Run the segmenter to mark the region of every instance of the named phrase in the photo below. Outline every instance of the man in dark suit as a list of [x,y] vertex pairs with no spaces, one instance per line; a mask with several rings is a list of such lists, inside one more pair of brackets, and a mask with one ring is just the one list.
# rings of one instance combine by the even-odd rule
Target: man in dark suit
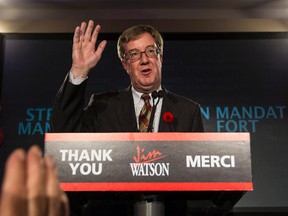
[[[70,71],[57,95],[52,114],[51,127],[52,132],[147,132],[203,132],[203,126],[199,105],[190,99],[174,94],[161,85],[163,52],[163,39],[159,32],[151,26],[145,25],[134,26],[124,31],[118,40],[117,47],[118,55],[126,72],[129,76],[131,81],[131,86],[122,91],[93,94],[87,107],[84,110],[84,97],[88,76],[91,69],[96,66],[99,60],[107,42],[103,40],[96,49],[95,45],[101,28],[98,24],[94,29],[94,23],[90,20],[88,24],[84,22],[75,29],[73,41],[72,66]],[[147,116],[148,124],[150,119],[151,125],[147,124],[143,127],[142,119],[138,118],[142,112],[142,107],[146,104],[151,113]],[[163,116],[166,112],[173,116],[172,121],[166,121]],[[148,94],[148,104],[141,98],[143,94]],[[152,105],[156,106],[155,115],[151,109]]]
[[[131,80],[131,86],[123,91],[92,95],[89,105],[84,110],[84,97],[88,75],[91,69],[96,66],[106,45],[106,41],[102,41],[95,51],[95,46],[100,29],[99,25],[93,30],[94,21],[89,21],[88,25],[82,22],[81,26],[76,28],[73,41],[72,66],[70,72],[67,76],[57,95],[53,109],[51,125],[52,131],[57,132],[134,132],[138,131],[139,125],[138,115],[144,103],[141,99],[141,94],[146,93],[151,95],[153,91],[159,91],[163,92],[156,110],[153,125],[153,132],[203,132],[203,127],[199,105],[191,100],[175,94],[167,90],[161,85],[163,50],[163,39],[157,30],[150,26],[144,25],[135,26],[125,31],[119,38],[117,46],[118,54],[123,66]],[[173,114],[174,119],[172,123],[164,122],[163,115],[166,111]],[[152,105],[153,97],[150,101]]]

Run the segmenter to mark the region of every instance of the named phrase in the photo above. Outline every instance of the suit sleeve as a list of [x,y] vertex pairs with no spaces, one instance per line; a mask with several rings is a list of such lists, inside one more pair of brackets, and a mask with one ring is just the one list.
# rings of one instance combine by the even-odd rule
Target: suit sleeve
[[51,132],[80,132],[81,120],[85,101],[84,97],[85,91],[87,85],[87,81],[85,81],[79,85],[74,85],[70,83],[67,75],[61,87],[56,96],[53,106],[51,120]]

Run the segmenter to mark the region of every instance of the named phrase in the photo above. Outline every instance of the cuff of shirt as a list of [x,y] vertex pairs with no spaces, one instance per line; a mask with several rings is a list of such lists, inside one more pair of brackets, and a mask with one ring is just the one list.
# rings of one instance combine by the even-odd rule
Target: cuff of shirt
[[80,77],[74,78],[72,73],[70,70],[69,75],[69,79],[70,83],[74,84],[75,85],[79,85],[87,79],[89,77],[84,78]]

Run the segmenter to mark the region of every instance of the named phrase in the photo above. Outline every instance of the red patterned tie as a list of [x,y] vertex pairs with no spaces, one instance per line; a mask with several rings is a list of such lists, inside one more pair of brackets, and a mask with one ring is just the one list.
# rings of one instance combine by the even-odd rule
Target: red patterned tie
[[146,93],[142,95],[141,98],[142,99],[144,100],[144,106],[143,106],[139,115],[139,131],[142,132],[147,132],[148,124],[149,124],[149,120],[151,115],[152,107],[149,102],[150,97],[149,94]]

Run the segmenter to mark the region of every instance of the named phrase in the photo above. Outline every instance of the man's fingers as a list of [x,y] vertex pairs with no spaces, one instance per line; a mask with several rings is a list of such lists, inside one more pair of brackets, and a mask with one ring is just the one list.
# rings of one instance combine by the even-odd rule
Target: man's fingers
[[[107,42],[108,41],[104,40],[98,45],[98,47],[95,52],[98,57],[98,61],[100,59],[104,50],[106,46]],[[94,47],[97,41],[98,35],[101,29],[101,26],[99,25],[97,25],[94,30],[93,33],[91,41],[94,45]]]
[[91,42],[94,42],[92,43],[96,44],[99,33],[101,29],[101,26],[99,25],[97,25],[94,30],[92,35]]
[[84,41],[84,34],[86,30],[87,23],[86,22],[82,22],[80,28],[79,35],[79,39],[80,43],[82,41]]
[[86,30],[87,23],[86,22],[82,22],[80,27],[81,33],[82,36],[83,34]]
[[37,146],[32,146],[28,152],[27,155],[27,184],[28,208],[29,216],[38,216],[45,215],[47,205],[46,201],[46,174],[45,176],[46,171],[46,167],[44,161],[42,157],[42,153],[39,147]]
[[[25,169],[26,162],[25,153],[23,149],[18,149],[14,151],[13,151],[7,160],[5,170],[5,176],[3,186],[4,191],[7,188],[9,192],[20,194],[18,193],[22,191],[24,196],[26,194],[25,187],[26,170]],[[14,188],[18,186],[18,185],[22,187],[20,188]],[[18,191],[18,189],[21,189],[21,191]]]
[[99,57],[99,60],[106,46],[107,42],[105,39],[103,42],[102,40],[100,44],[99,44],[97,49],[96,52]]
[[26,162],[25,153],[23,149],[18,149],[13,151],[7,160],[5,169],[5,173],[2,186],[1,200],[1,204],[0,215],[3,216],[12,216],[22,214],[20,215],[26,216],[27,209],[26,206],[26,187],[25,183],[26,173],[26,168],[25,170]]
[[70,214],[69,201],[67,196],[65,192],[61,191],[61,216],[69,216]]
[[87,28],[85,32],[85,36],[84,36],[86,41],[89,41],[87,42],[91,41],[91,37],[93,29],[94,23],[91,19],[88,23],[88,24]]
[[73,43],[79,43],[80,41],[80,33],[81,31],[79,26],[78,25],[75,29],[73,39]]
[[46,175],[47,180],[46,191],[48,199],[48,208],[49,216],[61,216],[61,191],[59,185],[57,173],[54,161],[51,156],[50,157],[49,155],[45,157],[45,162],[47,169],[47,177]]
[[47,213],[48,211],[48,216],[69,216],[69,203],[68,199],[66,195],[61,189],[59,183],[56,166],[54,161],[52,157],[48,155],[46,156],[45,157],[45,162],[47,169],[47,177],[46,175],[47,180],[46,191],[48,199],[48,206]]

